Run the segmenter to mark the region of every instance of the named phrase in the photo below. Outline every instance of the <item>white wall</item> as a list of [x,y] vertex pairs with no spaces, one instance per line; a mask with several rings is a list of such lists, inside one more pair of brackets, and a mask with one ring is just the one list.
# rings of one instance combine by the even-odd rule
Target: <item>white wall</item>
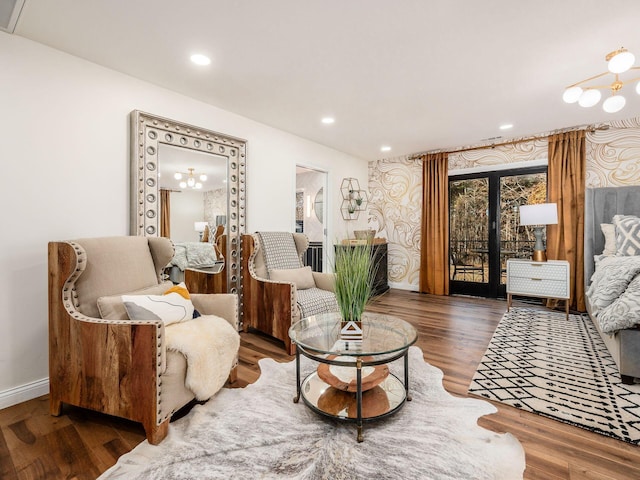
[[2,246],[0,253],[0,408],[46,393],[48,372],[47,279],[47,242],[53,240],[129,234],[129,113],[136,109],[247,139],[247,223],[249,231],[264,229],[294,231],[295,164],[315,165],[329,172],[329,239],[340,237],[347,231],[339,215],[340,195],[339,188],[342,177],[356,177],[365,185],[367,178],[367,162],[203,103],[16,36],[0,32],[0,89],[2,93],[0,120],[0,155],[3,182],[0,195],[2,206]]
[[204,206],[204,192],[186,188],[179,192],[175,191],[171,192],[170,207],[170,238],[175,242],[196,242],[200,241],[200,236],[199,232],[195,231],[195,222],[201,222],[205,221]]

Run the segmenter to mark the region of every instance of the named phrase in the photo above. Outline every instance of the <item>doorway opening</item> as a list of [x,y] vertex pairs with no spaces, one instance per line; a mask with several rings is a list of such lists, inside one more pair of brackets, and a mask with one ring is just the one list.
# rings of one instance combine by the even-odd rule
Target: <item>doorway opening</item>
[[450,293],[473,295],[495,298],[506,296],[506,261],[510,258],[530,258],[535,240],[532,227],[519,226],[519,205],[546,202],[547,166],[534,166],[525,168],[451,176],[449,180],[449,206],[450,236],[449,247],[450,269]]
[[296,172],[295,232],[306,234],[310,242],[309,248],[305,255],[304,264],[312,267],[312,271],[323,272],[327,262],[327,216],[326,199],[328,172],[297,164]]

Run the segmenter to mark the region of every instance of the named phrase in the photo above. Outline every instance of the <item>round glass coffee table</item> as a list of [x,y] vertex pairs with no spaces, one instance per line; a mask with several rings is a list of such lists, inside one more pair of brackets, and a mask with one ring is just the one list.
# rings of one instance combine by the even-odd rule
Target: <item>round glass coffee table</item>
[[[343,322],[339,313],[322,314],[305,318],[291,326],[288,334],[296,346],[296,380],[297,392],[293,402],[297,403],[301,397],[306,405],[318,413],[336,419],[355,422],[357,426],[357,441],[363,442],[363,422],[384,418],[398,411],[411,398],[409,394],[409,380],[408,349],[416,342],[417,333],[414,327],[406,321],[389,315],[364,312],[361,323],[354,325]],[[318,368],[301,380],[300,355],[319,363]],[[389,372],[387,364],[404,357],[404,380]]]

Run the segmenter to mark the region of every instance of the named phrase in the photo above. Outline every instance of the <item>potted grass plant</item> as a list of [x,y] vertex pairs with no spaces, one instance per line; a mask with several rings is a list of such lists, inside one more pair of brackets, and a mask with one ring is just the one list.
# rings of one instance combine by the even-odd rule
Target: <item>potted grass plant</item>
[[365,308],[372,295],[372,281],[374,267],[371,254],[372,250],[371,242],[367,240],[366,244],[348,245],[340,245],[336,248],[335,257],[335,293],[343,322],[360,322]]

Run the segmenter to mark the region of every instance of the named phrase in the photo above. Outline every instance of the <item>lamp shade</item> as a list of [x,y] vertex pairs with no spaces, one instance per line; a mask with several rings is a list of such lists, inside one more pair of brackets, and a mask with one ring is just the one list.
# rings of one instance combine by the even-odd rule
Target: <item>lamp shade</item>
[[196,232],[204,232],[205,229],[207,225],[207,222],[195,222],[194,227]]
[[558,223],[557,208],[557,203],[544,203],[546,204],[524,205],[520,206],[519,210],[520,214],[520,225],[543,225],[556,224]]

